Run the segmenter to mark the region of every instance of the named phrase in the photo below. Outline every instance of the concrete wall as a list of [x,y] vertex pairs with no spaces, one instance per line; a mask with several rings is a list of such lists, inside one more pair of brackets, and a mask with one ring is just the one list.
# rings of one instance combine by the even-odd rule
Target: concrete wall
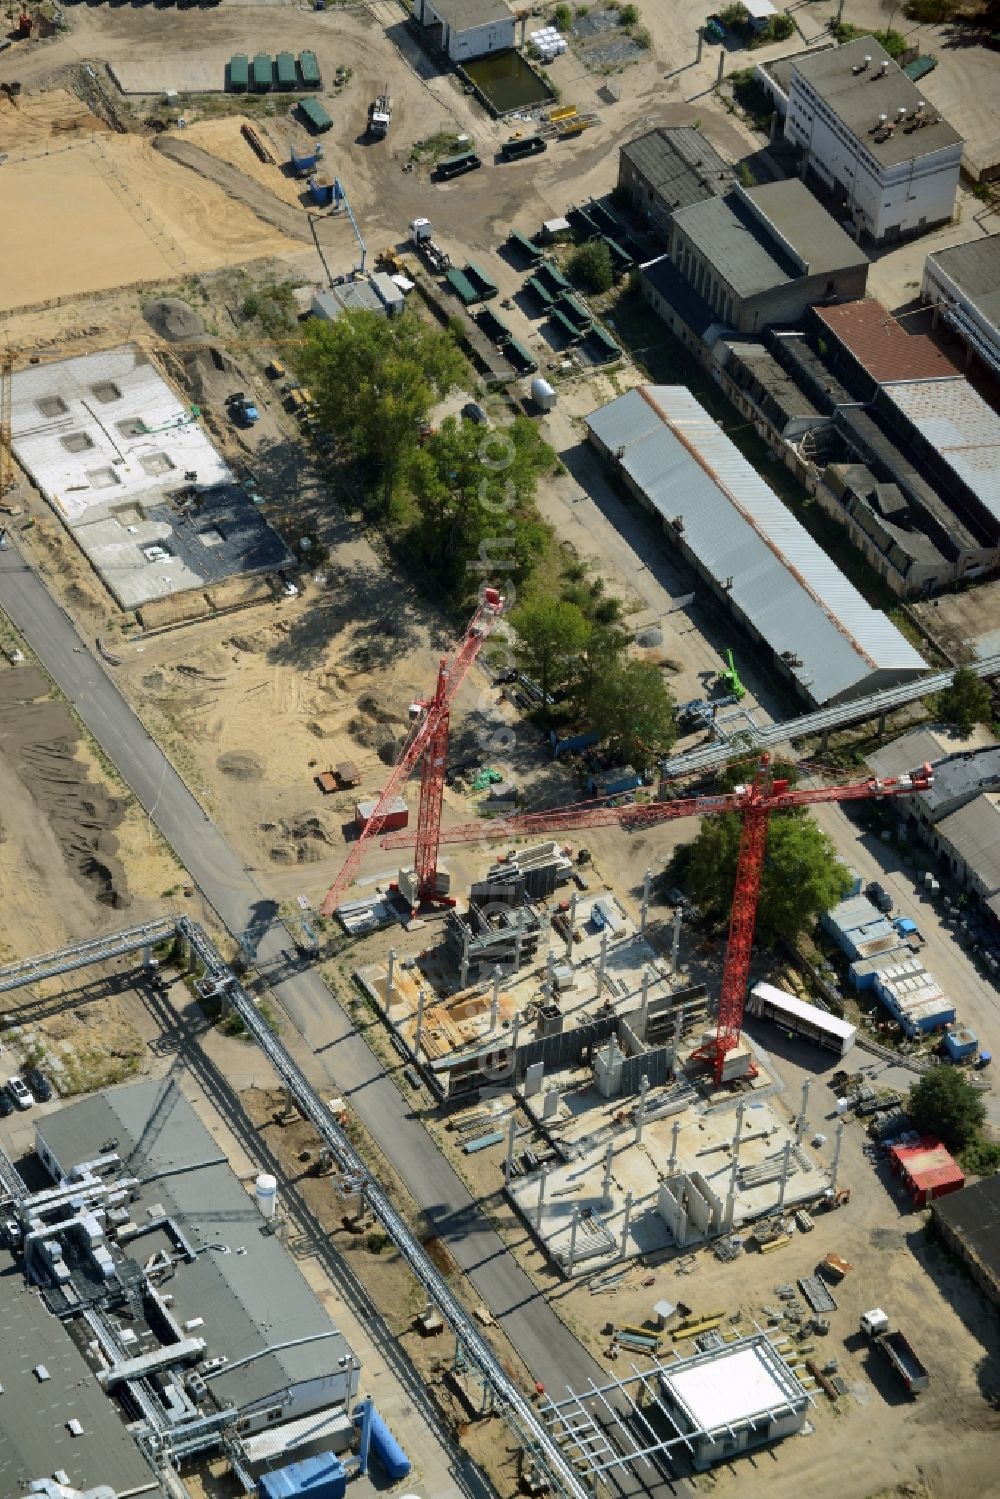
[[[785,136],[805,152],[805,163],[828,188],[838,184],[849,196],[853,217],[859,229],[875,240],[894,239],[951,219],[958,185],[962,150],[961,142],[893,166],[881,166],[869,154],[863,143],[827,114],[826,107],[799,73],[793,70],[784,129]],[[915,149],[919,146],[920,132],[913,137]]]

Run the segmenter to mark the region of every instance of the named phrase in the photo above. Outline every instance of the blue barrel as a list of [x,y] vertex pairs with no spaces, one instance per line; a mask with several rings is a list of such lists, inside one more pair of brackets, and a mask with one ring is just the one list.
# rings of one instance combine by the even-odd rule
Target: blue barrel
[[411,1470],[410,1460],[377,1410],[373,1408],[371,1422],[371,1452],[391,1481],[395,1482],[408,1475]]

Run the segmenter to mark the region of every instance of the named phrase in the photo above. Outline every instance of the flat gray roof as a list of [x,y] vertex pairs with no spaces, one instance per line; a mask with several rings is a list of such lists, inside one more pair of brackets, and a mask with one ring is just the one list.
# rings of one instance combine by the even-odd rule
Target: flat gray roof
[[797,178],[745,189],[737,186],[723,198],[711,198],[676,211],[675,222],[739,297],[745,299],[809,275],[820,276],[869,263],[867,257]]
[[684,542],[705,572],[725,588],[732,607],[780,658],[818,705],[920,675],[927,668],[921,657],[884,614],[869,606],[686,388],[649,385],[632,390],[590,415],[588,426],[668,525],[681,521]]
[[1000,232],[943,250],[929,253],[927,259],[955,283],[963,297],[973,305],[983,318],[1000,331]]
[[206,1358],[223,1356],[232,1364],[273,1344],[326,1331],[332,1336],[261,1356],[238,1370],[213,1375],[210,1387],[218,1401],[245,1407],[297,1383],[339,1373],[339,1360],[352,1352],[278,1238],[267,1231],[253,1199],[220,1155],[219,1147],[171,1078],[126,1085],[68,1106],[38,1120],[37,1131],[63,1170],[97,1156],[106,1140],[117,1138],[115,1149],[132,1175],[142,1178],[205,1162],[196,1169],[166,1175],[144,1187],[132,1210],[136,1223],[146,1220],[148,1207],[160,1203],[178,1222],[193,1246],[222,1244],[231,1252],[209,1249],[191,1263],[180,1261],[170,1285],[179,1322],[202,1315],[205,1325],[197,1331],[207,1342]]
[[[962,143],[962,138],[928,100],[923,83],[915,86],[872,34],[866,34],[834,49],[793,59],[792,88],[794,92],[796,74],[805,79],[823,102],[881,166],[890,166]],[[883,113],[889,122],[899,118],[899,109],[905,109],[907,116],[887,138],[877,143],[873,136]],[[926,104],[925,117],[930,122],[914,128],[914,118],[922,101]],[[856,73],[867,55],[871,60],[869,66]],[[878,76],[883,64],[887,65],[883,76]]]
[[621,153],[656,193],[666,207],[673,210],[725,192],[733,185],[734,169],[719,153],[702,131],[690,126],[673,128],[657,127],[622,146]]
[[[26,1287],[20,1267],[6,1252],[0,1252],[0,1467],[0,1494],[9,1499],[26,1492],[31,1481],[65,1470],[74,1489],[85,1491],[105,1483],[117,1493],[134,1492],[163,1493],[161,1488],[126,1429],[115,1402],[105,1394],[66,1327],[48,1311],[37,1292]],[[65,1424],[75,1417],[84,1433],[74,1438]],[[43,1364],[50,1378],[41,1383],[33,1371]]]
[[428,0],[428,6],[440,19],[456,30],[461,31],[507,19],[513,19],[512,12],[504,0]]

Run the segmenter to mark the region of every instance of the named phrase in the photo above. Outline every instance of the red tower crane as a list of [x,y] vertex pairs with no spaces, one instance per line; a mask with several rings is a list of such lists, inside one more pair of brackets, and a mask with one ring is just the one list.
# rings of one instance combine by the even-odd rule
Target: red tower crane
[[[716,1082],[722,1082],[726,1055],[738,1045],[741,1032],[770,812],[818,804],[893,796],[927,790],[934,781],[929,762],[908,775],[889,779],[872,777],[857,783],[807,789],[791,789],[787,779],[773,779],[769,757],[764,755],[753,780],[729,793],[621,806],[590,802],[546,812],[518,816],[500,821],[457,825],[439,831],[439,842],[456,843],[604,825],[636,828],[685,817],[732,812],[743,818],[715,1041],[693,1054],[712,1065]],[[411,840],[405,833],[384,838],[383,847],[403,847]]]
[[415,766],[422,760],[420,794],[414,861],[420,900],[435,898],[437,862],[441,830],[441,812],[447,764],[450,706],[483,645],[503,612],[504,600],[496,589],[487,588],[472,620],[450,658],[441,658],[434,697],[413,702],[410,710],[412,725],[401,753],[368,821],[360,832],[341,871],[325,897],[321,909],[323,916],[331,915],[352,880],[368,840],[382,830],[388,808]]

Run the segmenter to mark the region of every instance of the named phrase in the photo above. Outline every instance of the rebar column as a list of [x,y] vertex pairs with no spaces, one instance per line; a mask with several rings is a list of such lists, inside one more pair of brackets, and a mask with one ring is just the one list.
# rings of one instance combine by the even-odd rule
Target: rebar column
[[573,944],[573,935],[575,928],[575,924],[577,901],[577,894],[575,891],[571,896],[568,917],[568,923],[566,941],[566,959],[571,961]]
[[673,1174],[676,1164],[678,1143],[680,1128],[680,1121],[675,1119],[672,1130],[671,1150],[668,1169],[669,1173]]
[[779,1193],[777,1208],[779,1212],[783,1207],[789,1171],[790,1159],[792,1146],[790,1141],[787,1141],[784,1147],[783,1155],[782,1172],[780,1180]]
[[597,984],[597,993],[599,998],[603,990],[608,944],[608,928],[605,926],[602,931],[600,952],[598,965]]
[[652,871],[647,869],[644,875],[642,901],[640,911],[640,925],[639,930],[640,936],[644,936],[647,924],[652,882]]
[[460,990],[464,990],[468,983],[469,960],[470,935],[467,929],[463,929],[463,947],[460,965],[459,986]]
[[620,1255],[622,1258],[626,1255],[633,1197],[633,1193],[629,1190],[626,1194],[625,1200]]
[[536,1231],[540,1234],[545,1196],[547,1174],[548,1168],[543,1165],[541,1169],[539,1180],[539,1190],[535,1218]]
[[641,990],[640,1029],[640,1039],[645,1042],[648,1019],[648,995],[650,979],[650,971],[648,965],[643,967]]
[[505,1185],[509,1186],[511,1177],[517,1128],[517,1119],[516,1114],[512,1112],[508,1128],[507,1149],[505,1163]]
[[844,1131],[844,1122],[840,1121],[837,1125],[833,1157],[831,1165],[830,1185],[832,1191],[836,1190],[839,1163]]
[[566,1272],[568,1277],[572,1277],[574,1266],[577,1235],[580,1217],[580,1210],[579,1205],[574,1205],[570,1231],[570,1239]]
[[678,905],[674,911],[671,956],[671,973],[675,975],[678,970],[682,914],[682,908]]
[[803,1082],[800,1112],[796,1121],[795,1136],[796,1144],[800,1143],[807,1123],[806,1114],[811,1086],[811,1080],[807,1079]]
[[609,1143],[606,1151],[604,1173],[602,1183],[602,1200],[605,1205],[610,1206],[611,1196],[610,1192],[613,1168],[613,1160],[614,1154],[613,1143]]
[[390,948],[388,956],[386,990],[386,1014],[388,1015],[392,1002],[394,987],[394,972],[397,953],[396,948]]
[[640,1094],[636,1112],[635,1143],[639,1144],[641,1142],[644,1123],[646,1096],[649,1088],[649,1076],[643,1075],[640,1085]]
[[421,1046],[423,1021],[426,998],[426,990],[422,985],[418,990],[418,1002],[414,1043],[414,1058],[419,1061]]
[[496,1030],[498,1022],[501,970],[499,966],[494,966],[490,1016],[490,1027],[491,1033]]

